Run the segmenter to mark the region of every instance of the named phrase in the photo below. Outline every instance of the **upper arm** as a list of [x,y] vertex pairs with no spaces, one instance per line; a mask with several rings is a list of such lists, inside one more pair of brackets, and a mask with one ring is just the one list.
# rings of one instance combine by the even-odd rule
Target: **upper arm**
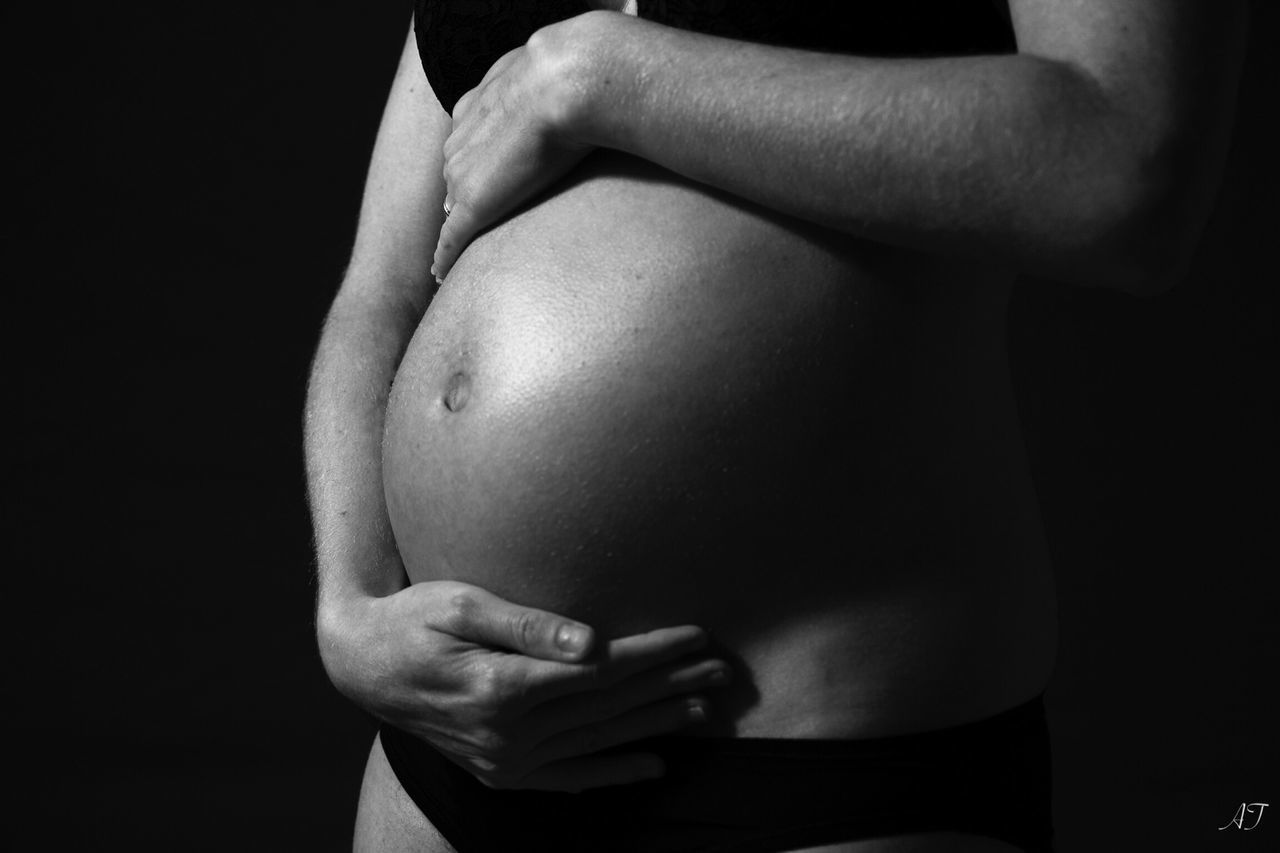
[[[443,144],[451,128],[451,119],[439,104],[424,74],[412,30],[410,30],[381,120],[365,184],[353,254],[343,288],[345,294],[379,287],[378,296],[392,295],[407,299],[420,310],[424,308],[432,281],[430,266],[443,219],[442,207],[445,194],[443,172]],[[385,293],[384,288],[395,288],[396,294]]]
[[1173,271],[1157,270],[1157,279],[1171,280],[1188,257],[1169,251],[1170,245],[1183,245],[1188,256],[1216,191],[1229,140],[1239,71],[1243,59],[1248,12],[1247,0],[1009,0],[1020,53],[1060,63],[1073,68],[1103,115],[1107,149],[1124,160],[1145,229],[1154,235],[1151,252],[1172,257]]
[[1066,63],[1087,74],[1102,96],[1132,122],[1133,127],[1150,146],[1187,132],[1198,117],[1219,110],[1233,88],[1242,56],[1247,3],[1241,0],[1009,0],[1020,52]]

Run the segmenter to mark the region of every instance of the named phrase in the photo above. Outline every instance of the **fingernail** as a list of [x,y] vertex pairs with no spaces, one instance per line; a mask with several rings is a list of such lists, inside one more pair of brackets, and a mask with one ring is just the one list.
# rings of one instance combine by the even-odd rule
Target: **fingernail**
[[726,668],[721,668],[712,672],[708,679],[712,684],[719,685],[723,685],[729,683],[731,676],[731,672]]
[[556,636],[556,644],[563,651],[576,654],[585,649],[589,638],[588,633],[584,628],[574,625],[562,625],[559,629]]
[[705,721],[707,717],[707,712],[704,701],[699,699],[688,700],[687,706],[687,710],[690,717],[694,720],[700,722]]

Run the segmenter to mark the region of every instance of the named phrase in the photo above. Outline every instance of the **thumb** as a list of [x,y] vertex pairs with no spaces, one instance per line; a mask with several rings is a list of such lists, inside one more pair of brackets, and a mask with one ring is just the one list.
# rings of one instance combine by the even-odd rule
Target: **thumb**
[[468,587],[452,596],[454,614],[457,619],[453,633],[462,639],[506,649],[539,659],[561,661],[579,661],[589,653],[594,641],[594,633],[590,627],[559,615],[514,604],[478,587]]

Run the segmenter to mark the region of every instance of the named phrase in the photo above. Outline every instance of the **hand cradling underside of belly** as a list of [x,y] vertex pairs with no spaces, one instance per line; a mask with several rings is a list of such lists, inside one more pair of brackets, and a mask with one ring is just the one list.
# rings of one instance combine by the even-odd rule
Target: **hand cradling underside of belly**
[[[858,567],[864,592],[946,545],[942,505],[965,497],[956,454],[990,455],[990,431],[975,430],[973,383],[1003,381],[1002,320],[999,289],[941,273],[962,267],[855,241],[745,205],[626,158],[598,158],[564,189],[482,236],[464,254],[431,305],[402,362],[389,405],[384,456],[386,492],[396,539],[412,580],[463,579],[520,602],[625,629],[716,617],[715,612],[774,596],[779,576],[799,578],[816,566]],[[832,595],[831,584],[809,583],[815,598]],[[924,525],[936,535],[931,543],[917,535]]]

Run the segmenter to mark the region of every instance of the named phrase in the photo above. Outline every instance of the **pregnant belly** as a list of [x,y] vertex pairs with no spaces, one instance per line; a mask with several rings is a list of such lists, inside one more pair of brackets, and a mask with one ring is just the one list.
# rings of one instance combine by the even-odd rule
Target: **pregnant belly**
[[[571,185],[486,234],[469,247],[435,297],[407,351],[390,398],[384,447],[384,482],[393,529],[411,580],[465,579],[513,600],[578,617],[613,635],[691,621],[730,635],[777,603],[779,578],[801,579],[815,600],[831,594],[835,582],[803,574],[818,566],[848,586],[846,566],[864,566],[892,540],[901,549],[905,499],[922,472],[919,434],[904,387],[921,385],[920,363],[947,359],[918,352],[941,288],[905,284],[895,271],[914,262],[728,200],[632,159],[597,155]],[[949,341],[964,319],[949,310]]]

